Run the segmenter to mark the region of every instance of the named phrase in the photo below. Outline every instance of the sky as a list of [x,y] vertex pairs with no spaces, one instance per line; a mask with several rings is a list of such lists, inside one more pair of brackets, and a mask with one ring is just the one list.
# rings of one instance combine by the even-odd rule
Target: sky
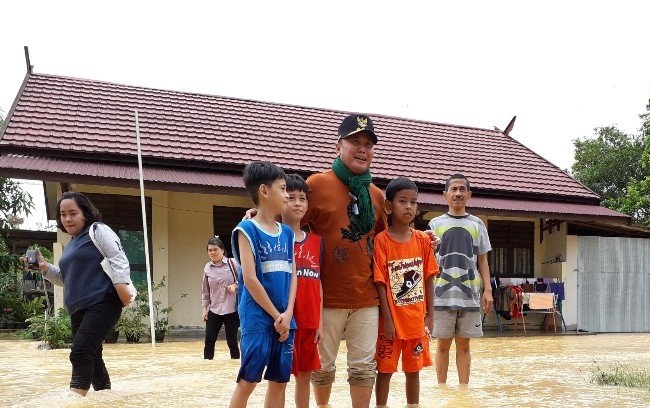
[[[0,9],[0,108],[6,117],[26,73],[23,45],[28,45],[35,72],[156,88],[385,115],[490,129],[496,126],[503,130],[514,115],[518,116],[511,136],[560,168],[569,169],[573,161],[573,139],[592,136],[594,127],[615,125],[625,132],[636,133],[641,123],[637,115],[644,112],[650,96],[650,46],[647,25],[650,1],[474,1],[452,2],[424,1],[339,1],[315,2],[251,1],[241,2],[173,1],[7,1]],[[25,186],[42,207],[42,188],[29,181]],[[34,225],[38,216],[34,216],[25,225]]]

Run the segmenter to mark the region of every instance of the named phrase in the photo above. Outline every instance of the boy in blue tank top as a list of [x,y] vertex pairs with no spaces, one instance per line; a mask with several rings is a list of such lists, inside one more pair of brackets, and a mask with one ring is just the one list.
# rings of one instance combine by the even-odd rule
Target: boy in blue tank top
[[239,294],[238,310],[241,323],[241,364],[236,386],[229,407],[246,407],[248,399],[263,375],[268,382],[266,402],[273,401],[273,405],[284,407],[286,384],[290,378],[292,366],[295,325],[293,310],[297,284],[294,257],[294,233],[291,228],[275,220],[288,203],[285,171],[270,162],[256,161],[246,166],[243,176],[245,187],[257,208],[257,214],[251,219],[241,221],[233,231],[232,236],[233,255],[241,267],[239,282],[244,282]]

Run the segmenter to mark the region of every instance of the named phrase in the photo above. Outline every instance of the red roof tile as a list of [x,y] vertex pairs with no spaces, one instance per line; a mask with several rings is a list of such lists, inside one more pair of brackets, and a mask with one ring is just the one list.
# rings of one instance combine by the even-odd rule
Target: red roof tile
[[[136,153],[133,110],[138,108],[144,160],[191,162],[197,168],[240,168],[255,159],[268,159],[287,169],[310,172],[328,169],[335,155],[333,147],[339,122],[346,113],[339,111],[145,88],[49,75],[31,74],[28,79],[18,102],[8,118],[8,124],[0,145],[3,152],[29,152],[49,155],[52,151],[63,152],[72,157],[82,157],[87,154],[110,155],[131,160]],[[379,140],[372,169],[375,178],[389,179],[402,174],[422,184],[430,184],[438,188],[450,173],[461,172],[468,176],[476,190],[489,190],[522,195],[547,195],[570,201],[598,202],[598,196],[553,165],[513,139],[497,131],[413,120],[371,114]]]

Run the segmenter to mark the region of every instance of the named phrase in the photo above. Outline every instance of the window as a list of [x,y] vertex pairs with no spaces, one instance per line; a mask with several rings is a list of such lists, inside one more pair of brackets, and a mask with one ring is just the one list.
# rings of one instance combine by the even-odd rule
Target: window
[[488,221],[488,232],[492,247],[492,251],[488,254],[491,275],[498,277],[533,277],[534,243],[534,222],[506,221]]
[[[130,265],[131,273],[131,278],[134,283],[146,283],[145,243],[142,222],[142,214],[140,196],[85,193],[102,214],[102,221],[113,229],[118,235]],[[152,203],[150,197],[145,197],[145,206],[147,217],[148,240],[151,244],[152,225],[151,220]],[[150,250],[150,265],[153,270],[152,254]]]

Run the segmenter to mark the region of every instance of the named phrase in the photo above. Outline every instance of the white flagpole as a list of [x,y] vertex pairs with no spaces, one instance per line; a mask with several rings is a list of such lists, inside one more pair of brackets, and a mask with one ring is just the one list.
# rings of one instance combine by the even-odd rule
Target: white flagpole
[[146,212],[144,189],[143,172],[140,136],[138,111],[134,109],[135,115],[136,136],[137,144],[137,152],[139,173],[139,177],[141,201],[141,206],[143,227],[144,241],[145,259],[147,283],[148,295],[148,302],[150,317],[150,334],[152,347],[155,348],[155,331],[154,314],[152,294],[152,285],[150,273],[149,251],[148,234]]

